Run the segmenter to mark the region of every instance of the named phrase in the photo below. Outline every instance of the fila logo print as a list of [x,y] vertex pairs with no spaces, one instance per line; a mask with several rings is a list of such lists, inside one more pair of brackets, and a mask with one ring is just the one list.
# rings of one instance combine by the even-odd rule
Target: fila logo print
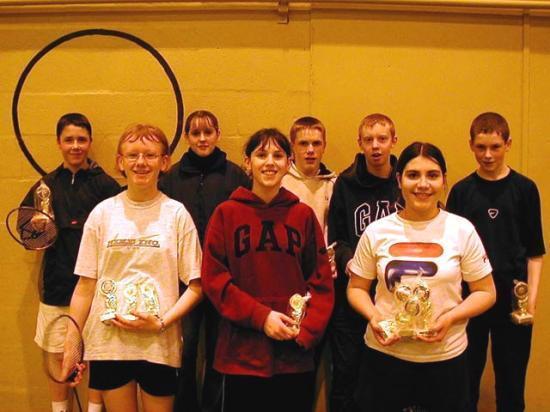
[[488,214],[491,219],[495,219],[498,215],[499,214],[499,210],[497,209],[491,208],[489,209],[488,210]]

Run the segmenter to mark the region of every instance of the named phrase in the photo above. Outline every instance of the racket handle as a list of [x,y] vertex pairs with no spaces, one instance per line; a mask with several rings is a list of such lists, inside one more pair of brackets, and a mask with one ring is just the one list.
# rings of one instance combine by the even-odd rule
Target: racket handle
[[69,375],[66,380],[67,384],[68,383],[74,382],[77,376],[79,371],[77,367],[75,367]]

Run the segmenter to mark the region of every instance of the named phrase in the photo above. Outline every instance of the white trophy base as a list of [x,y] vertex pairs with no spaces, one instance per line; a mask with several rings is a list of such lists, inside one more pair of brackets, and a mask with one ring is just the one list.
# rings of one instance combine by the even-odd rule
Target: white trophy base
[[116,313],[114,312],[108,312],[101,315],[100,316],[100,320],[104,323],[108,325],[112,322],[109,322],[116,317]]

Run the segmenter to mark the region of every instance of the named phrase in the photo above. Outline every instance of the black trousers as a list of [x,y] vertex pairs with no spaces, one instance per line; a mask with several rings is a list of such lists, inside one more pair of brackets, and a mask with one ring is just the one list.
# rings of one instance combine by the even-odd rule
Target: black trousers
[[[221,400],[223,376],[213,369],[213,364],[218,331],[219,315],[209,300],[205,299],[182,320],[184,344],[182,359],[182,366],[179,371],[178,378],[178,389],[175,400],[174,407],[174,412],[197,412],[201,411],[216,412],[221,411]],[[201,324],[204,320],[205,331],[205,365],[204,378],[202,390],[201,406],[198,401],[197,366],[197,358],[199,345]]]
[[401,412],[412,405],[424,411],[437,412],[462,412],[466,410],[469,398],[469,385],[466,353],[451,359],[437,362],[419,363],[402,360],[368,348],[364,353],[361,367],[360,382],[357,391],[357,401],[361,411],[370,412]]
[[491,309],[487,312],[475,318],[470,319],[467,329],[469,344],[467,352],[470,372],[471,390],[472,399],[469,407],[469,411],[477,411],[477,403],[479,399],[480,383],[486,361],[489,335],[491,339],[491,351],[495,377],[495,387],[497,408],[497,412],[519,412],[525,410],[524,391],[526,374],[530,352],[532,332],[532,326],[516,325],[511,322],[509,315],[509,309],[502,304]]
[[307,410],[313,388],[311,380],[311,373],[286,374],[276,375],[268,378],[244,375],[224,375],[223,406],[223,412],[245,412],[250,411],[273,412],[303,412]]
[[357,386],[362,354],[365,348],[364,337],[367,322],[350,307],[345,296],[345,291],[337,291],[334,310],[330,321],[327,333],[331,351],[332,363],[332,380],[329,403],[331,412],[353,412],[358,410],[353,396]]
[[317,392],[317,376],[319,372],[319,369],[323,360],[323,354],[327,339],[325,334],[319,343],[314,349],[314,370],[308,373],[309,377],[311,381],[311,386],[313,389],[310,393],[310,397],[308,401],[308,405],[304,412],[314,412],[315,403]]

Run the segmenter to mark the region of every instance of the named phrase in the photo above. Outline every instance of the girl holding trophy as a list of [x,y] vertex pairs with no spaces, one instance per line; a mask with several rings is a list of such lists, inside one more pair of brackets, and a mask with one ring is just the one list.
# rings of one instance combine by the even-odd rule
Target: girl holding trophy
[[281,187],[281,182],[290,165],[291,146],[286,137],[276,129],[262,129],[251,136],[245,146],[245,164],[252,176],[252,191],[241,186],[215,210],[209,223],[203,250],[202,282],[205,293],[222,316],[213,367],[224,375],[223,407],[225,411],[249,410],[305,412],[314,387],[308,373],[313,370],[313,347],[320,340],[328,322],[333,304],[333,290],[331,272],[322,231],[312,209],[299,201],[295,195]]
[[[178,319],[192,309],[201,299],[200,273],[201,249],[197,233],[191,217],[182,204],[169,198],[157,189],[158,176],[169,167],[169,145],[164,133],[158,128],[148,125],[136,125],[128,128],[119,140],[116,162],[119,169],[127,179],[127,190],[100,203],[91,213],[84,227],[84,232],[75,270],[80,277],[71,301],[70,314],[83,329],[86,348],[85,360],[90,360],[90,387],[101,391],[107,411],[138,411],[138,383],[141,391],[141,403],[144,411],[160,411],[171,412],[177,383],[177,370],[181,361],[181,329]],[[190,286],[179,298],[178,279]]]
[[[442,210],[440,201],[443,196],[446,182],[446,165],[441,150],[428,143],[415,142],[404,149],[396,165],[398,183],[405,203],[404,209],[368,225],[360,240],[354,256],[347,268],[350,278],[347,294],[352,307],[369,321],[365,337],[367,349],[362,379],[361,404],[370,411],[398,412],[411,405],[416,405],[431,411],[465,411],[468,399],[468,378],[465,354],[467,339],[465,330],[468,319],[485,311],[495,303],[495,294],[490,265],[481,242],[472,224],[465,219]],[[471,292],[467,298],[462,299],[461,281],[468,282]],[[378,278],[374,303],[369,294],[370,283]]]

